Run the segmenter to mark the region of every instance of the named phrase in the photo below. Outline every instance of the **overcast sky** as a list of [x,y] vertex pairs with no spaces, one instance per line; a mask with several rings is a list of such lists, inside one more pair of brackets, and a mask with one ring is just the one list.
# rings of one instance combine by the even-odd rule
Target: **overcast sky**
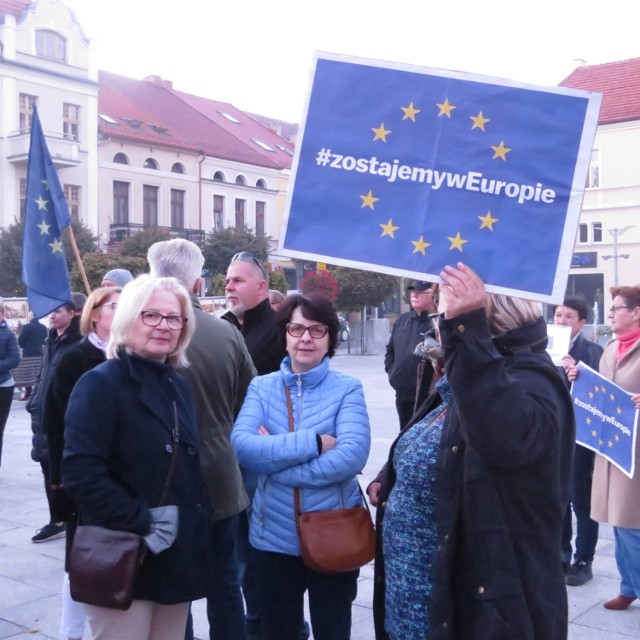
[[458,0],[453,2],[428,0],[245,0],[241,3],[230,0],[64,0],[74,11],[87,36],[94,39],[99,68],[135,78],[155,74],[172,81],[176,89],[226,102],[244,110],[292,122],[300,122],[307,95],[314,50],[501,77],[539,85],[555,86],[582,60],[591,65],[640,56],[640,39],[630,0],[610,0],[603,2],[564,0],[538,0],[532,3],[515,0]]

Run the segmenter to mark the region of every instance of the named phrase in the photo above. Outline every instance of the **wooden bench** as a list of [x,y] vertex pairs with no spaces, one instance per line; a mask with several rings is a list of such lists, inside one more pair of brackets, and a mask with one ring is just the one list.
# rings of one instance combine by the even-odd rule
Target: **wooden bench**
[[35,357],[30,357],[22,358],[18,366],[11,371],[16,387],[32,387],[34,384],[40,372],[42,357],[39,356]]

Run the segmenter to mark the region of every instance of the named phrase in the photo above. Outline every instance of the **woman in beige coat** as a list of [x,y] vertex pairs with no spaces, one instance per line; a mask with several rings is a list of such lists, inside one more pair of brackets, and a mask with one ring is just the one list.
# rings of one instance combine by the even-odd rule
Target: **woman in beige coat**
[[[620,595],[604,603],[605,608],[616,610],[626,609],[640,594],[640,471],[637,465],[633,478],[629,478],[615,466],[602,456],[596,456],[592,486],[591,517],[600,522],[606,522],[614,526],[616,559],[621,578]],[[601,358],[599,369],[600,373],[631,394],[636,406],[640,409],[640,286],[611,287],[613,303],[609,311],[609,317],[615,338],[608,343]],[[636,442],[636,461],[640,461],[640,437]],[[575,379],[575,371],[571,372],[570,379]]]

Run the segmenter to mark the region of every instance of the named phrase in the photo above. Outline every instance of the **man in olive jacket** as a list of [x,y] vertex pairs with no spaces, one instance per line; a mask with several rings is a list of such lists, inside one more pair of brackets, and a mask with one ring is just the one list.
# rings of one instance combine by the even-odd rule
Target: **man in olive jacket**
[[[190,292],[196,320],[195,332],[186,352],[190,366],[181,371],[188,379],[195,398],[198,426],[201,444],[201,467],[208,494],[214,509],[212,543],[215,564],[207,604],[211,638],[218,640],[244,639],[244,610],[239,580],[236,549],[239,514],[246,509],[249,503],[236,457],[230,443],[230,434],[250,382],[256,372],[242,337],[232,325],[202,311],[197,295],[200,288],[204,258],[200,249],[193,243],[180,238],[156,243],[150,247],[147,257],[153,276],[174,277]],[[186,637],[193,637],[192,630]]]

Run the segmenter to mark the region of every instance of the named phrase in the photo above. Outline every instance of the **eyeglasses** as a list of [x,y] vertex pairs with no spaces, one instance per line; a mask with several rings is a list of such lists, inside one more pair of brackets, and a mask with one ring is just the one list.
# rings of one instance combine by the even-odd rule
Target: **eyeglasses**
[[106,303],[99,305],[98,305],[94,308],[106,307],[110,307],[113,312],[117,307],[118,302],[109,302],[111,303]]
[[231,263],[238,261],[250,262],[254,264],[259,268],[263,275],[266,281],[268,280],[266,270],[263,264],[259,262],[255,256],[249,252],[243,251],[235,254],[231,259]]
[[610,306],[609,312],[611,313],[615,313],[617,310],[622,309],[631,309],[633,308],[628,305],[615,305],[611,307]]
[[154,311],[143,311],[141,314],[142,321],[146,326],[156,327],[161,324],[162,320],[166,320],[167,326],[172,330],[177,330],[182,329],[187,320],[188,319],[178,315],[172,315],[166,316]]
[[307,330],[311,338],[316,339],[320,339],[327,335],[329,330],[327,326],[320,324],[316,324],[308,326],[296,323],[288,323],[286,326],[286,330],[289,335],[293,337],[302,337]]

